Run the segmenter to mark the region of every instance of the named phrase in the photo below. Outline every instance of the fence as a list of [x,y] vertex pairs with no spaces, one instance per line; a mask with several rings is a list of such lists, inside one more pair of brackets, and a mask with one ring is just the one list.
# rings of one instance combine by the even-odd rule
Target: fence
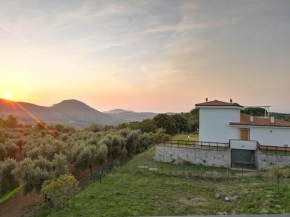
[[[114,168],[115,166],[123,164],[126,159],[124,158],[120,158],[100,167],[89,175],[79,181],[79,186],[81,191],[93,183],[97,181],[101,182],[102,178],[103,177],[107,174],[112,173],[114,172]],[[26,217],[35,217],[41,215],[41,214],[50,212],[57,207],[57,202],[49,201],[42,204],[43,205],[37,207],[33,210],[25,215],[23,216]]]
[[228,150],[229,148],[229,143],[208,142],[202,141],[183,140],[182,140],[171,140],[167,141],[163,141],[158,144],[162,144],[165,146],[179,147],[194,148],[200,149],[217,150]]
[[267,146],[258,144],[258,149],[263,152],[267,154],[273,154],[286,155],[290,155],[290,147],[285,147],[271,146]]

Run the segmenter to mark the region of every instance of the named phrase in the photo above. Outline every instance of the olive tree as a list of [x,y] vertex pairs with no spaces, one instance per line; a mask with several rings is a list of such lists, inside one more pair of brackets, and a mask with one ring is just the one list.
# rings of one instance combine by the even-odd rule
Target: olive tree
[[18,181],[14,175],[13,176],[12,172],[17,166],[15,159],[7,158],[2,164],[1,162],[0,173],[0,178],[1,182],[0,187],[0,193],[4,193],[8,191],[10,191],[14,189],[19,185]]
[[63,174],[68,174],[68,167],[65,155],[61,155],[56,154],[52,162],[48,159],[42,156],[37,157],[39,158],[33,160],[29,157],[24,159],[20,164],[18,168],[13,171],[13,174],[20,179],[24,190],[24,194],[30,193],[31,191],[35,190],[38,192],[40,192],[42,184],[47,180],[55,179],[56,178]]
[[87,143],[82,143],[82,144],[74,146],[72,152],[72,156],[71,158],[76,170],[79,171],[83,171],[88,168],[90,168],[89,169],[92,175],[92,169],[93,165],[98,164],[103,164],[107,159],[108,150],[106,145],[104,144],[103,144],[99,146],[91,145],[85,144]]

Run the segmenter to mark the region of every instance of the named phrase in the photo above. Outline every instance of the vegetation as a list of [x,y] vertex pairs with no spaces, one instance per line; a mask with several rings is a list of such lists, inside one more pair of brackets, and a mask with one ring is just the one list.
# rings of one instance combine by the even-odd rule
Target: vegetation
[[0,204],[11,198],[13,198],[18,191],[20,190],[21,186],[18,187],[13,190],[9,192],[8,192],[1,197],[0,200]]
[[285,177],[290,178],[290,168],[281,168],[273,167],[271,168],[270,168],[268,172],[270,177],[276,179],[277,181],[277,193],[281,192],[280,191],[280,183],[282,178]]
[[129,128],[133,130],[137,130],[139,129],[143,132],[145,132],[150,133],[150,132],[154,133],[160,128],[164,129],[167,135],[168,134],[173,135],[177,133],[184,133],[195,132],[198,130],[199,124],[199,109],[193,109],[188,113],[183,113],[170,115],[166,114],[160,114],[156,116],[152,119],[146,119],[140,122],[136,121],[128,123],[122,123],[117,126],[116,129],[121,130],[119,129],[124,129]]
[[[243,110],[242,111],[242,112],[249,115],[258,116],[265,116],[265,113],[268,114],[267,109],[266,112],[264,108],[247,108]],[[290,114],[282,113],[280,113],[270,112],[270,115],[282,120],[284,120],[290,122]]]
[[[220,168],[212,168],[201,166],[182,164],[178,165],[170,163],[155,162],[151,161],[154,154],[154,147],[138,155],[121,167],[118,168],[116,173],[103,177],[102,184],[94,183],[83,191],[71,199],[72,206],[70,210],[59,211],[55,211],[49,215],[58,217],[75,216],[158,216],[191,215],[214,215],[219,213],[236,214],[284,213],[289,213],[290,188],[289,181],[285,179],[281,180],[281,190],[279,194],[276,193],[276,185],[263,173],[257,177],[256,173],[249,172],[245,172],[243,177],[241,173],[235,175],[234,178],[227,178],[226,169]],[[156,172],[151,172],[149,168],[159,168]],[[215,177],[205,176],[207,172],[215,175]],[[190,176],[189,168],[195,170]],[[202,175],[198,175],[197,171],[204,171]],[[148,166],[148,168],[139,168],[140,166]],[[169,174],[170,168],[172,169],[172,175]],[[216,198],[217,193],[220,197]],[[229,200],[224,199],[228,197]]]
[[58,208],[62,208],[66,202],[66,206],[68,207],[69,201],[70,198],[76,194],[80,190],[78,186],[78,181],[71,175],[61,175],[61,176],[54,181],[54,180],[45,181],[42,188],[42,193],[48,197],[48,198],[52,199]]
[[[118,130],[117,128],[111,129],[94,124],[83,130],[78,131],[73,128],[58,124],[54,126],[49,126],[40,120],[35,127],[27,126],[17,125],[18,121],[15,117],[9,116],[6,120],[2,120],[4,127],[0,132],[0,196],[14,189],[22,184],[24,195],[34,191],[41,192],[42,185],[46,182],[56,180],[63,175],[71,174],[76,175],[88,169],[92,172],[94,166],[103,165],[109,157],[115,159],[126,154],[129,156],[139,153],[147,149],[150,144],[152,144],[154,137],[154,133],[144,133],[140,130],[135,130],[128,128]],[[103,129],[109,129],[107,132]]]

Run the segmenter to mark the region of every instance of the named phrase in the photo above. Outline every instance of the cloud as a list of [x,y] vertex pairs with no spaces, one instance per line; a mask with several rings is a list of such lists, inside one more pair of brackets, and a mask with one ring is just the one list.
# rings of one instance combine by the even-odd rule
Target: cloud
[[165,32],[180,31],[184,31],[203,28],[209,27],[206,25],[200,24],[198,25],[167,25],[159,26],[149,29],[145,30],[145,33],[161,33]]

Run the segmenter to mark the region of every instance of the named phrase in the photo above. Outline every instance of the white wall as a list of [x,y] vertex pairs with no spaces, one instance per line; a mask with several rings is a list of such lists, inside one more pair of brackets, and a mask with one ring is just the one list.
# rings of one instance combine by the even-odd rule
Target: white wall
[[211,142],[216,142],[229,143],[229,139],[240,139],[240,130],[234,127],[231,127],[229,123],[232,122],[240,122],[240,109],[234,108],[200,108],[200,114],[199,139],[200,141]]
[[275,127],[277,128],[263,127],[251,127],[250,130],[250,140],[257,140],[261,145],[276,146],[280,146],[284,147],[285,144],[287,144],[289,148],[290,146],[290,128],[281,128]]

